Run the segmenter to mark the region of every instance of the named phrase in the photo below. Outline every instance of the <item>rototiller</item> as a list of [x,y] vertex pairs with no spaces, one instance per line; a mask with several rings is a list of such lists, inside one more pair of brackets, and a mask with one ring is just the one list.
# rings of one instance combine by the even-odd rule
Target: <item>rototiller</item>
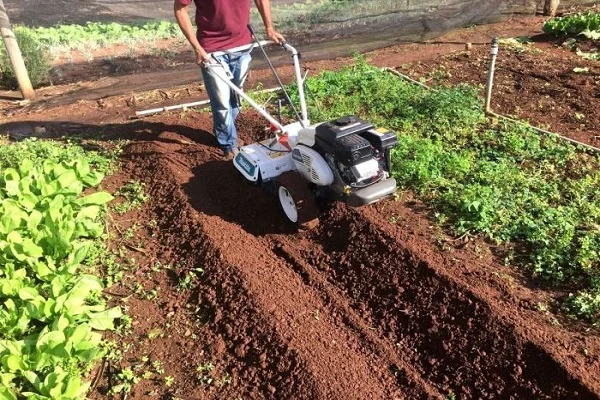
[[241,147],[233,160],[235,167],[247,180],[257,183],[276,195],[287,218],[293,223],[304,224],[318,217],[317,199],[339,200],[356,207],[373,203],[395,192],[397,183],[390,175],[391,162],[390,151],[398,142],[395,133],[389,130],[375,127],[370,123],[355,116],[346,116],[330,121],[311,125],[308,120],[305,96],[299,60],[300,56],[296,49],[287,43],[280,45],[284,50],[291,53],[299,97],[300,113],[296,110],[263,47],[274,42],[257,40],[253,43],[223,52],[214,52],[213,56],[222,55],[228,52],[247,51],[260,47],[298,121],[284,125],[270,114],[239,88],[232,83],[227,69],[216,61],[206,67],[220,69],[219,77],[228,84],[233,92],[245,100],[270,123],[275,137]]

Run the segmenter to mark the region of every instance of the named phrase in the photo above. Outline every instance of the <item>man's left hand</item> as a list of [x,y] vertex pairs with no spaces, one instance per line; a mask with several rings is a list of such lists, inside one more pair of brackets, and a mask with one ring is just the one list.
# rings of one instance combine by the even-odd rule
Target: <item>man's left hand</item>
[[282,34],[281,34],[273,28],[270,28],[266,30],[267,35],[270,40],[277,44],[281,44],[285,43],[285,39]]

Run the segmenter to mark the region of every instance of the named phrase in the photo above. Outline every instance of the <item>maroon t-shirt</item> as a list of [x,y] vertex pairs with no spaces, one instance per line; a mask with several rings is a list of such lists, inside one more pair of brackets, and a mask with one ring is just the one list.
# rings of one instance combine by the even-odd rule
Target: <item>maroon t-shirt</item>
[[[248,27],[250,16],[250,0],[193,0],[196,7],[196,13],[197,37],[200,44],[207,52],[212,52],[220,50],[226,50],[231,48],[248,44],[253,40]],[[192,0],[177,0],[182,4],[186,5],[190,4]]]

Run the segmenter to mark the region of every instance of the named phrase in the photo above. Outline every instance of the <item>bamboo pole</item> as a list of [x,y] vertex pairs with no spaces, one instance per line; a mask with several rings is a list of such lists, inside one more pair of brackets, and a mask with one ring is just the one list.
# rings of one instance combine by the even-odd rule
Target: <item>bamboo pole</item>
[[11,62],[12,67],[21,91],[23,98],[27,100],[31,100],[35,98],[35,94],[21,53],[13,31],[4,5],[2,0],[0,0],[0,31],[5,46]]

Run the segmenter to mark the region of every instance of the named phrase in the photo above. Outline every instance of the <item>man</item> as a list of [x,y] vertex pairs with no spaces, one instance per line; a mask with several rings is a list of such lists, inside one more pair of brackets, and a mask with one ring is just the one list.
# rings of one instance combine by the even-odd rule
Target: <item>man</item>
[[[196,19],[197,31],[194,35],[192,23],[188,14],[188,8],[192,0],[174,0],[174,11],[175,17],[183,33],[195,51],[197,64],[200,65],[205,86],[210,100],[213,120],[213,128],[218,145],[222,150],[226,159],[231,159],[237,151],[237,132],[235,126],[235,121],[239,111],[238,98],[231,90],[217,75],[224,72],[217,68],[208,68],[207,65],[216,61],[208,53],[226,50],[251,43],[252,39],[248,26],[250,17],[250,0],[193,0],[196,6]],[[216,57],[220,63],[231,72],[233,82],[238,86],[242,86],[247,73],[250,61],[250,55],[248,51],[231,53]],[[262,18],[268,38],[276,43],[281,44],[284,40],[283,36],[273,28],[271,16],[270,0],[254,0],[257,8]]]

